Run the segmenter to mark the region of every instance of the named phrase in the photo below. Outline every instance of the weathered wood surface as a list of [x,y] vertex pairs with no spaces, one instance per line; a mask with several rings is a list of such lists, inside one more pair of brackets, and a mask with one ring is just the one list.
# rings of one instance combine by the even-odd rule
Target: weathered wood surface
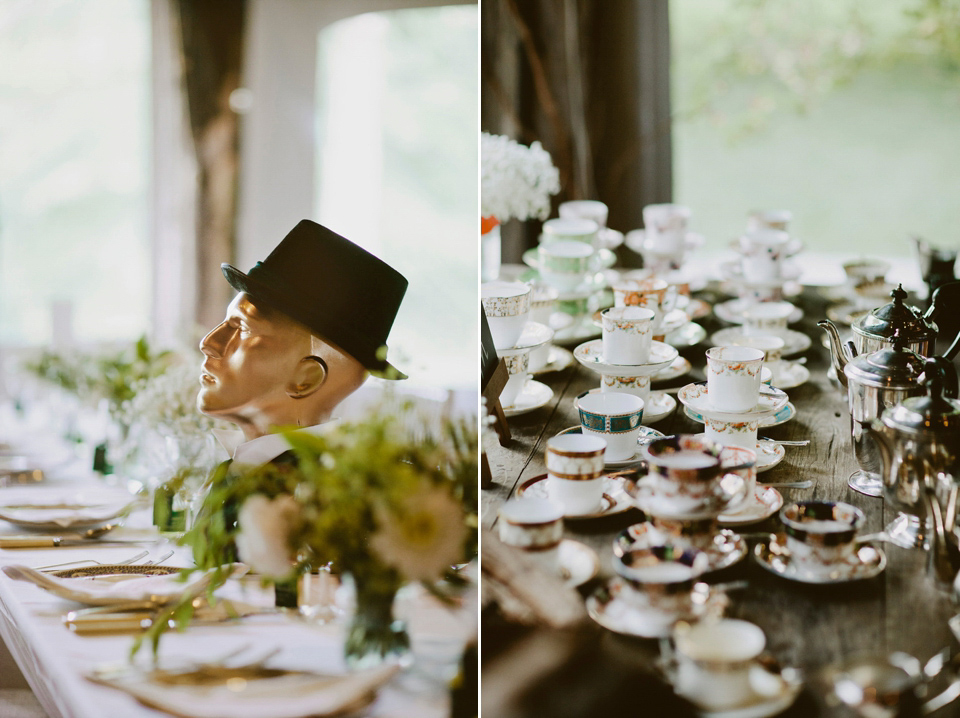
[[[787,581],[764,570],[751,558],[707,577],[709,582],[747,579],[749,587],[732,595],[728,614],[755,622],[765,630],[769,651],[783,664],[802,668],[808,685],[800,701],[785,716],[835,716],[851,715],[827,703],[822,669],[834,662],[860,654],[885,654],[899,649],[925,661],[946,646],[957,649],[946,622],[955,613],[950,596],[937,590],[925,572],[925,553],[886,544],[887,570],[875,579],[830,587],[814,587]],[[760,477],[767,482],[813,479],[813,488],[780,490],[786,501],[813,498],[847,501],[865,511],[865,532],[879,531],[897,514],[880,499],[862,495],[847,487],[847,478],[857,467],[851,446],[845,393],[826,376],[830,360],[815,322],[825,316],[825,302],[811,288],[795,301],[805,309],[804,319],[792,328],[809,333],[814,343],[805,354],[812,379],[789,393],[798,415],[784,425],[762,430],[760,434],[782,440],[812,439],[809,447],[786,447],[786,460]],[[555,390],[554,402],[534,412],[509,419],[514,440],[505,447],[488,447],[495,486],[482,492],[482,519],[484,526],[495,527],[498,507],[527,479],[545,473],[543,452],[548,438],[579,422],[572,401],[581,392],[599,385],[599,377],[576,364],[562,372],[537,378]],[[613,575],[611,542],[617,532],[641,519],[640,512],[634,510],[602,519],[566,522],[566,536],[591,546],[600,556],[600,576],[580,589],[586,597],[600,581]],[[605,634],[611,648],[635,659],[649,659],[658,651],[655,642]],[[698,433],[703,427],[687,418],[681,408],[654,426],[665,433]],[[674,382],[675,386],[702,379],[706,344],[682,352],[694,365],[693,373]],[[781,522],[775,517],[744,530],[776,530]],[[723,325],[711,316],[700,321],[709,334]],[[949,706],[935,715],[954,715]]]

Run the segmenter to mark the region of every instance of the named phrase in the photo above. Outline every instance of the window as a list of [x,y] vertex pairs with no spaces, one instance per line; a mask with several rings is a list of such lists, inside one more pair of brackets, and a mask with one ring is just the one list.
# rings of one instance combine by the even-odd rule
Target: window
[[478,361],[477,261],[478,103],[477,69],[478,11],[475,5],[408,9],[366,14],[342,20],[322,30],[319,35],[317,100],[316,215],[318,220],[381,257],[407,277],[410,285],[390,339],[391,357],[396,355],[414,385],[476,386]]
[[960,143],[956,120],[959,107],[956,21],[945,16],[949,4],[912,2],[864,3],[853,0],[792,0],[770,4],[737,0],[671,0],[672,88],[674,122],[674,199],[694,209],[694,224],[716,247],[743,231],[747,212],[756,209],[790,209],[795,217],[792,227],[810,250],[875,255],[909,255],[908,235],[916,233],[938,246],[957,246],[955,197],[960,196]]
[[0,184],[0,344],[34,345],[51,341],[54,302],[62,319],[71,315],[75,334],[87,341],[130,339],[148,329],[151,278],[149,264],[148,207],[150,108],[150,9],[148,0],[90,0],[80,3],[57,0],[38,0],[34,2],[8,2],[0,6]]

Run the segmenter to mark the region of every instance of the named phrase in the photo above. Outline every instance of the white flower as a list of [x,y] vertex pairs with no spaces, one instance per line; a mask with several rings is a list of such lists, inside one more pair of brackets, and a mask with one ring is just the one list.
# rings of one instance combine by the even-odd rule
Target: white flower
[[550,215],[550,196],[560,191],[559,172],[553,164],[549,153],[536,141],[529,148],[504,136],[481,133],[481,217],[494,217],[501,222],[514,218],[524,220],[536,217],[543,220]]
[[463,559],[463,549],[467,531],[462,507],[446,489],[425,488],[404,498],[399,512],[389,512],[382,507],[377,511],[378,530],[370,542],[377,558],[396,569],[408,580],[434,580],[440,578],[446,569]]
[[272,500],[261,494],[257,494],[246,499],[238,514],[239,531],[235,541],[240,560],[262,575],[277,579],[289,577],[294,564],[289,543],[291,528],[299,512],[299,506],[290,495],[281,495]]

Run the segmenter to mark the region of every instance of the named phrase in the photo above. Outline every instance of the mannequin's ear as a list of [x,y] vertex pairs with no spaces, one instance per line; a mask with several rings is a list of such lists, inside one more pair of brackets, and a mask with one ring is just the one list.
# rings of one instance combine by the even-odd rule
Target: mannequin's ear
[[304,398],[314,393],[325,383],[327,376],[327,367],[325,362],[317,356],[307,356],[299,361],[291,381],[287,386],[286,392],[290,397],[295,399]]

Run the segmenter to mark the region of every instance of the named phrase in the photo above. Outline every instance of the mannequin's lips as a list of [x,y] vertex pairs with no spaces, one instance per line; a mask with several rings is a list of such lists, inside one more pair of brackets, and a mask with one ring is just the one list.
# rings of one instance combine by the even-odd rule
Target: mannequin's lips
[[200,379],[200,383],[205,385],[216,384],[217,379],[208,366],[206,361],[201,368]]

